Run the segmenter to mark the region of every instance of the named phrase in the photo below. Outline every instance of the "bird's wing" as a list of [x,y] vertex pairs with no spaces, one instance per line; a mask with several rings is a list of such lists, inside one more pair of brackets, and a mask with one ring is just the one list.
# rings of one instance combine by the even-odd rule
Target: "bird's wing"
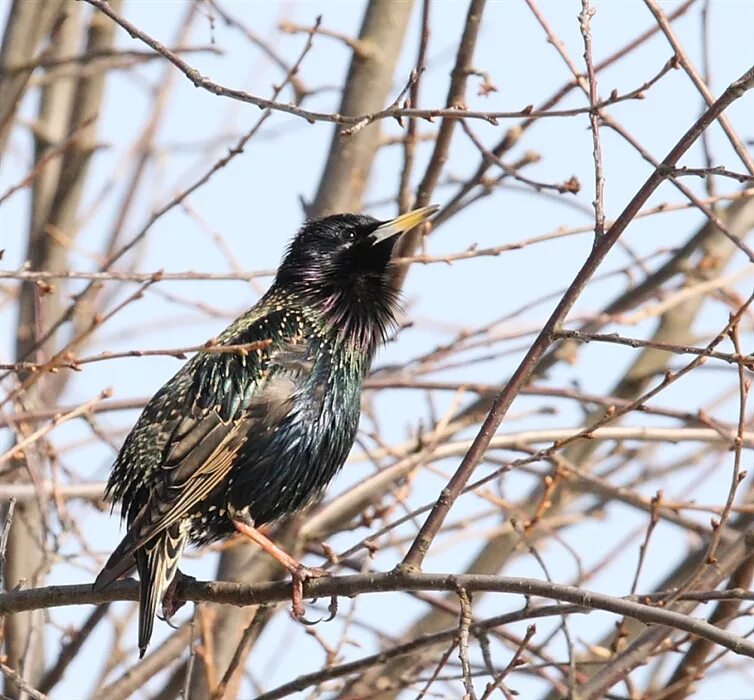
[[218,412],[214,410],[193,421],[186,434],[171,445],[162,468],[163,477],[153,490],[147,502],[132,522],[130,529],[137,536],[131,547],[133,552],[158,533],[166,529],[187,515],[195,505],[208,496],[229,473],[238,452],[245,441],[249,427],[247,420],[243,418],[230,422],[223,421]]
[[[146,502],[131,520],[128,531],[109,559],[95,585],[99,589],[132,568],[135,552],[167,529],[187,516],[197,504],[206,498],[228,477],[237,456],[249,436],[260,434],[294,410],[294,395],[311,366],[307,359],[308,347],[294,337],[280,339],[264,352],[264,372],[249,372],[249,366],[233,367],[232,362],[247,363],[249,358],[234,355],[207,357],[209,369],[200,367],[193,368],[198,378],[190,393],[190,408],[187,415],[177,421],[164,448],[158,472]],[[244,371],[252,375],[246,386],[239,386],[239,377],[245,376]],[[238,396],[247,398],[239,403]]]
[[241,448],[250,436],[276,424],[293,409],[292,400],[298,384],[291,375],[277,374],[263,381],[238,419],[223,420],[218,409],[206,412],[198,418],[186,418],[181,421],[167,451],[162,467],[162,477],[147,503],[132,524],[132,528],[138,526],[144,531],[139,540],[147,539],[181,519],[198,503],[207,497],[228,475]]
[[124,573],[132,567],[134,553],[187,514],[191,508],[215,488],[231,468],[235,456],[245,440],[242,420],[228,422],[222,420],[218,411],[213,410],[194,418],[193,423],[178,441],[170,444],[167,453],[169,461],[164,462],[162,477],[152,489],[147,501],[133,519],[124,538],[113,552],[97,580],[94,588],[101,588]]

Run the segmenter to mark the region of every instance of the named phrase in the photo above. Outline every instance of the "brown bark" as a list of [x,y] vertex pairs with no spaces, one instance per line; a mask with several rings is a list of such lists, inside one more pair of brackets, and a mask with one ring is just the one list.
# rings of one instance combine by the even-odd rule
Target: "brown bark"
[[[60,158],[52,160],[36,178],[33,185],[27,253],[30,268],[36,270],[63,270],[67,268],[68,245],[61,241],[76,239],[74,223],[95,139],[95,122],[103,94],[104,74],[78,77],[71,75],[56,77],[54,67],[41,93],[38,118],[34,126],[35,159],[38,163],[52,148],[75,132],[77,136]],[[7,588],[39,585],[44,579],[49,564],[46,550],[48,535],[43,506],[37,499],[17,504],[8,540],[6,583]],[[46,53],[52,58],[69,56],[78,52],[84,30],[81,4],[69,1],[59,6],[57,15],[49,19],[48,14],[56,3],[27,2],[22,9],[14,7],[6,30],[10,43],[7,49],[15,62],[22,54],[14,49],[15,21],[23,22],[35,8],[34,29],[26,27],[33,38],[52,23],[56,26]],[[36,686],[44,670],[44,618],[37,612],[8,617],[5,624],[8,661],[32,686]],[[17,358],[25,358],[44,330],[61,313],[63,294],[59,289],[46,294],[36,283],[28,282],[21,286],[16,351]],[[56,402],[68,376],[51,374],[47,381],[39,382],[18,401],[23,410],[35,410]],[[24,451],[24,460],[15,464],[14,479],[38,481],[49,470],[48,457],[43,441]],[[114,33],[113,28],[94,15],[87,29],[86,50],[109,49]],[[36,358],[44,359],[54,353],[56,337],[52,337],[36,351]],[[24,91],[17,77],[7,89],[15,91],[13,109]],[[11,696],[20,691],[9,681],[5,687]],[[21,423],[17,428],[19,436],[32,429]]]

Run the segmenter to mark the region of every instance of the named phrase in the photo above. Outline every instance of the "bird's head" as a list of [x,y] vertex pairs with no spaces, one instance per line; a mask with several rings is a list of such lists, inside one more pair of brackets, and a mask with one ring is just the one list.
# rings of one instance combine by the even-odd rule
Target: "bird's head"
[[398,293],[391,280],[390,263],[395,243],[400,235],[422,223],[438,210],[438,206],[427,206],[409,212],[388,221],[381,221],[366,215],[340,214],[308,221],[294,237],[279,268],[274,287],[317,309],[323,320],[351,345],[370,357],[378,343],[386,338],[395,321]]
[[364,301],[377,294],[389,278],[389,267],[394,245],[400,235],[428,219],[439,208],[433,205],[416,209],[388,221],[381,221],[370,216],[357,214],[339,214],[309,221],[302,227],[292,241],[277,274],[277,284],[287,290],[324,300],[336,296],[348,295]]

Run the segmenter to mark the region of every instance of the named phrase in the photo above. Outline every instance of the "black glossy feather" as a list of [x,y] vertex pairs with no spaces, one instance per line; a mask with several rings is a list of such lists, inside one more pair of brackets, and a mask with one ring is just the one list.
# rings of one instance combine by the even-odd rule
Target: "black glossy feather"
[[[343,464],[356,436],[362,386],[376,349],[394,322],[397,295],[390,283],[389,264],[393,239],[376,243],[370,238],[381,222],[365,216],[341,215],[310,222],[294,238],[270,290],[251,310],[236,320],[217,339],[215,348],[197,354],[151,398],[118,455],[107,486],[107,496],[121,507],[129,529],[94,583],[100,589],[137,566],[141,580],[139,642],[142,655],[150,638],[156,606],[175,574],[185,544],[205,544],[234,533],[231,516],[239,513],[259,526],[294,512],[318,497]],[[256,343],[256,348],[247,353],[216,351],[218,347]]]

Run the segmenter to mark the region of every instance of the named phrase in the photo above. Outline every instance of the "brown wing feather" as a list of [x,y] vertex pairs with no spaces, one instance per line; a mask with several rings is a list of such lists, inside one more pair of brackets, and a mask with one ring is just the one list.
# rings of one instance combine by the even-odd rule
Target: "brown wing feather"
[[131,522],[126,535],[112,554],[94,584],[95,591],[104,587],[131,569],[135,563],[134,553],[158,535],[185,517],[229,475],[238,453],[250,434],[254,434],[254,425],[268,421],[275,422],[288,410],[297,384],[289,377],[277,376],[268,381],[256,395],[242,417],[234,421],[224,421],[217,410],[206,411],[183,420],[176,429],[167,450],[161,479],[152,490],[148,500]]
[[[95,582],[95,590],[103,587],[131,568],[122,569],[133,560],[134,553],[166,529],[186,516],[195,504],[208,495],[227,475],[231,468],[236,454],[245,441],[248,428],[243,419],[231,424],[216,444],[210,439],[211,435],[192,452],[190,462],[198,465],[184,481],[178,483],[171,479],[164,480],[152,492],[147,502],[135,517],[122,541],[115,550]],[[207,455],[207,446],[212,446],[212,451]]]

